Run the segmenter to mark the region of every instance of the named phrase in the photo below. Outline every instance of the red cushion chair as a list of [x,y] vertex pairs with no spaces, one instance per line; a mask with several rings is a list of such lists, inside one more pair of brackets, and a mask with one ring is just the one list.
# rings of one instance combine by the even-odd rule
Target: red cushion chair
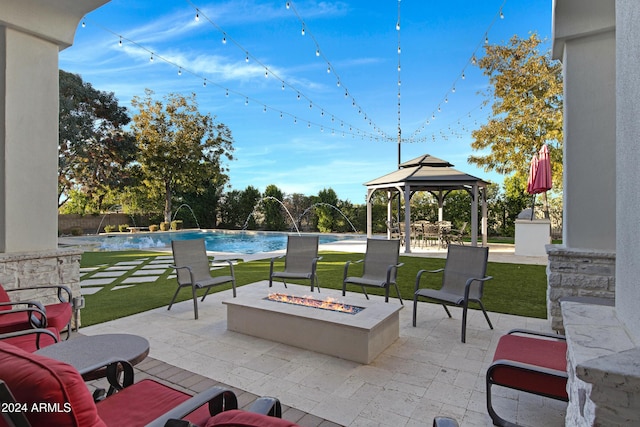
[[[72,303],[72,295],[70,289],[65,286],[53,286],[24,287],[6,290],[0,285],[0,311],[6,311],[21,307],[25,307],[29,309],[37,308],[43,312],[47,317],[35,312],[30,315],[23,313],[3,314],[0,318],[0,333],[5,333],[37,327],[43,328],[50,327],[55,328],[59,331],[67,330],[67,338],[70,337],[71,329],[71,322],[73,314]],[[12,301],[9,296],[9,292],[30,290],[41,290],[44,289],[56,289],[59,302],[42,306],[38,301]]]
[[28,352],[34,352],[37,350],[56,343],[60,341],[60,336],[58,330],[54,328],[49,328],[45,329],[40,328],[36,329],[30,329],[3,334],[0,334],[0,340],[20,348]]
[[[95,404],[81,376],[76,369],[69,365],[59,361],[27,352],[0,340],[0,380],[6,386],[4,391],[12,393],[15,402],[19,402],[27,411],[10,413],[16,419],[13,424],[8,424],[0,418],[0,426],[20,425],[68,427],[144,426],[152,422],[156,425],[164,425],[169,418],[184,418],[198,426],[204,426],[212,415],[225,410],[237,408],[237,400],[232,392],[224,388],[214,387],[194,397],[152,380],[144,380],[127,387]],[[41,404],[48,410],[38,411],[31,408],[41,408]]]
[[494,355],[493,362],[487,370],[486,379],[486,390],[487,408],[495,426],[509,426],[514,425],[499,416],[492,407],[491,390],[492,385],[497,385],[568,402],[568,397],[566,389],[567,383],[566,355],[567,349],[566,340],[564,336],[519,329],[513,329],[500,338]]

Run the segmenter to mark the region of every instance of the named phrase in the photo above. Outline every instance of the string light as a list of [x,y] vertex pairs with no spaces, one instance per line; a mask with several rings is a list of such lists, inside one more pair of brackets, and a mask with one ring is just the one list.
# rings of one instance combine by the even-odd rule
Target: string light
[[123,46],[122,37],[120,37],[119,42],[119,47],[122,47]]
[[200,19],[199,14],[200,13],[196,13],[195,17],[195,21],[198,22],[199,22]]

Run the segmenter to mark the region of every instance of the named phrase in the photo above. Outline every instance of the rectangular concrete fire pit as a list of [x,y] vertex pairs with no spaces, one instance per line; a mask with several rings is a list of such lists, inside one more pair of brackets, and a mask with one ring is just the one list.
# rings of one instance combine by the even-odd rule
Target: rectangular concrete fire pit
[[[362,295],[358,295],[342,297],[340,292],[328,289],[322,289],[322,293],[311,293],[308,287],[288,284],[287,290],[280,282],[269,289],[267,280],[242,287],[238,292],[238,297],[223,301],[227,306],[227,329],[233,331],[354,361],[359,363],[368,364],[399,337],[399,312],[402,307],[397,300],[391,299],[389,303],[368,300]],[[347,304],[365,308],[356,314],[345,313],[266,300],[268,294],[275,291],[300,297],[309,296],[316,298],[334,297]]]

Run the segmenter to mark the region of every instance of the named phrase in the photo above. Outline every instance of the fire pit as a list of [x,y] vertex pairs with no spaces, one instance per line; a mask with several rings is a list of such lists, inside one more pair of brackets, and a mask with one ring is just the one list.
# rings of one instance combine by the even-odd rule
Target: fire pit
[[363,307],[346,304],[334,298],[330,297],[321,300],[310,296],[299,297],[287,294],[279,293],[271,293],[265,298],[266,300],[280,302],[295,305],[300,305],[320,309],[340,312],[354,315],[365,309]]
[[[268,289],[268,282],[264,281],[242,287],[242,292],[236,297],[223,302],[227,307],[227,329],[233,331],[330,355],[365,364],[369,363],[399,337],[399,312],[402,306],[398,304],[367,300],[361,295],[340,297],[340,304],[357,308],[353,314],[340,311],[290,303],[280,303],[264,297]],[[324,288],[321,293],[311,297],[300,296],[308,292],[308,287],[289,284],[286,292],[287,300],[316,300],[323,306],[325,296],[339,296],[339,291]]]

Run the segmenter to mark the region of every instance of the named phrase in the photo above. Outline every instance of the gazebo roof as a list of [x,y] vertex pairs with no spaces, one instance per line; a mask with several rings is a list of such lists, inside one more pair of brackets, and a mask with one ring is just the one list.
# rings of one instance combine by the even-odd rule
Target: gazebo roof
[[416,190],[424,189],[429,190],[443,190],[466,189],[474,185],[485,188],[488,183],[481,179],[454,169],[452,164],[447,161],[426,154],[401,164],[399,169],[380,177],[367,182],[363,185],[374,189],[403,187],[407,185]]

